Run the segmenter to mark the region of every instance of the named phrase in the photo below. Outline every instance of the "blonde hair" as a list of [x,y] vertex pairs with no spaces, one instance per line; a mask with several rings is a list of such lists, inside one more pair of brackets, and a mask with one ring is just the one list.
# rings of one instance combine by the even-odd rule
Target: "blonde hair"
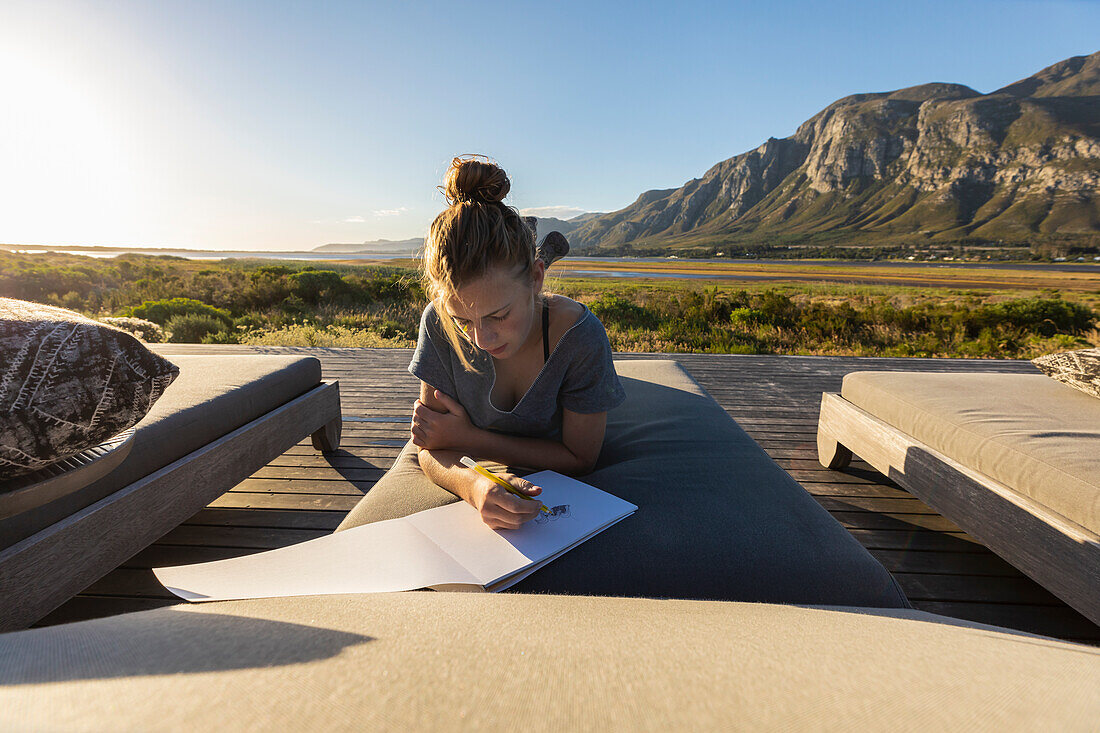
[[484,275],[493,268],[502,267],[515,271],[518,277],[529,276],[535,259],[535,233],[515,209],[502,203],[511,186],[508,176],[501,167],[482,155],[464,155],[453,159],[440,188],[450,205],[435,218],[426,237],[422,261],[422,278],[425,291],[434,304],[445,334],[467,370],[474,369],[470,357],[475,347],[449,316],[444,306],[444,299],[455,294],[463,285]]

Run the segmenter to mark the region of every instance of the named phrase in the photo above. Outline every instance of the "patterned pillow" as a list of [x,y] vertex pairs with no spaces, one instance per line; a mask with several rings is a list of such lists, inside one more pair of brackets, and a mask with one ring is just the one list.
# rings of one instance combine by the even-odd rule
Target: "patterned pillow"
[[1047,355],[1031,360],[1042,372],[1058,381],[1096,397],[1100,397],[1100,347]]
[[129,333],[91,320],[74,312],[24,301],[0,298],[0,480],[34,471],[103,442],[140,421],[178,374],[178,367],[150,351]]

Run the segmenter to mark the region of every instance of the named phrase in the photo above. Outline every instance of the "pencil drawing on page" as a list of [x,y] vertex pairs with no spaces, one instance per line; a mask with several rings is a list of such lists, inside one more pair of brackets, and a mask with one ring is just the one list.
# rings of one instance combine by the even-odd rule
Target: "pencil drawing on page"
[[559,518],[571,516],[570,505],[565,504],[552,507],[548,513],[540,513],[534,520],[536,523],[541,524],[559,519]]

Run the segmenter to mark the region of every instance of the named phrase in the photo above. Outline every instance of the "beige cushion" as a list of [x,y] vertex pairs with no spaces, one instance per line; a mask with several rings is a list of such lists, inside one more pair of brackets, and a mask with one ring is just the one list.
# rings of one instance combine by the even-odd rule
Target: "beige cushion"
[[182,606],[0,636],[0,729],[97,730],[591,730],[670,729],[1092,730],[1100,716],[1100,650],[900,609],[826,610],[766,604],[498,594],[419,593],[291,598]]
[[873,372],[855,372],[845,376],[841,395],[850,402],[958,462],[984,474],[1094,532],[1100,532],[1100,400],[1038,374]]

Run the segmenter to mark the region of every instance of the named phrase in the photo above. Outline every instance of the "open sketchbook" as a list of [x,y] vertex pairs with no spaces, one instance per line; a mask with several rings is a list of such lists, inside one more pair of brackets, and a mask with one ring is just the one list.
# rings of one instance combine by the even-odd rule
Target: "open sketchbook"
[[491,530],[472,506],[462,501],[397,519],[373,523],[280,549],[220,561],[153,569],[157,579],[171,592],[191,602],[285,596],[398,591],[420,589],[490,591],[504,590],[560,555],[633,513],[638,507],[594,487],[554,472],[544,471],[525,477],[544,489],[538,498],[552,510],[514,530]]

